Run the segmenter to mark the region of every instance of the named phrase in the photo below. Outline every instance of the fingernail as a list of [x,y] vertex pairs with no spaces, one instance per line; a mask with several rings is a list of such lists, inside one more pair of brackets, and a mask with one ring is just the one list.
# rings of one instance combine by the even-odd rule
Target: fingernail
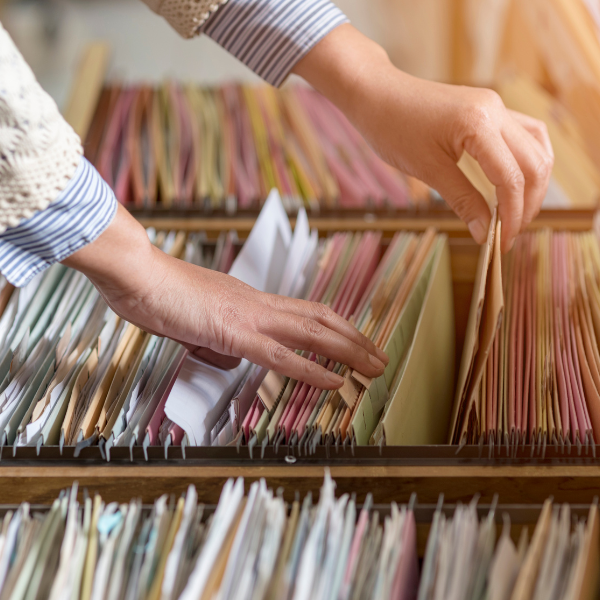
[[512,238],[510,241],[505,244],[504,245],[503,253],[505,254],[509,252],[513,249],[515,242],[515,238]]
[[479,219],[475,219],[468,224],[469,231],[474,239],[477,243],[482,244],[486,240],[487,236],[487,227],[485,223]]
[[338,387],[338,388],[342,386],[343,382],[344,381],[342,377],[332,372],[328,371],[326,374],[326,378],[334,385]]
[[382,371],[385,370],[385,366],[383,362],[376,357],[372,355],[369,355],[369,359],[373,367],[374,367],[378,370]]
[[379,348],[377,348],[377,356],[384,364],[386,367],[389,363],[389,358],[385,352]]

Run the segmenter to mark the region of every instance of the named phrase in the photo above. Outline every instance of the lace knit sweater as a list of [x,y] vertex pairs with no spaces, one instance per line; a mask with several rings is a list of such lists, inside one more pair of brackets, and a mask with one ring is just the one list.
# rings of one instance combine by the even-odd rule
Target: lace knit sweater
[[77,169],[82,151],[80,139],[61,116],[54,101],[45,93],[4,28],[0,24],[0,232],[17,225],[23,219],[31,217],[35,212],[46,208],[65,187]]
[[143,0],[155,13],[162,15],[182,37],[190,38],[198,34],[200,28],[210,16],[214,12],[228,0]]

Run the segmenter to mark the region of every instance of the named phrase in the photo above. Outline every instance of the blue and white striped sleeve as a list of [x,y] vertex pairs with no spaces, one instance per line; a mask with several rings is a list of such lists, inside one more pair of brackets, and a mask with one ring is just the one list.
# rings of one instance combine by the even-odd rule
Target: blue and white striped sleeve
[[82,157],[74,175],[59,196],[44,209],[13,227],[6,229],[0,236],[0,270],[9,282],[18,287],[24,286],[37,274],[53,264],[62,260],[96,239],[108,226],[116,213],[117,201],[111,189],[89,162]]
[[295,64],[318,42],[336,27],[349,21],[343,12],[328,0],[229,0],[216,11],[201,28],[201,32],[210,37],[261,77],[274,86],[281,85]]

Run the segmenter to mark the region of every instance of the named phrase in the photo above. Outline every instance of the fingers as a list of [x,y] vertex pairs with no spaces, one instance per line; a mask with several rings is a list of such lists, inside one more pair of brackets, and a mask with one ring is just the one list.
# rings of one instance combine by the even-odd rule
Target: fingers
[[507,111],[509,115],[540,143],[547,154],[554,160],[554,152],[546,124],[542,121],[519,112],[508,109]]
[[367,352],[371,356],[375,357],[386,366],[389,362],[389,357],[369,339],[357,330],[352,324],[325,305],[321,303],[292,299],[275,295],[270,295],[269,300],[272,307],[280,311],[289,313],[312,320],[337,333]]
[[301,317],[288,312],[273,311],[273,313],[264,315],[259,327],[260,332],[275,340],[284,346],[290,348],[310,351],[351,367],[370,377],[378,377],[382,375],[385,369],[384,363],[364,348],[347,337],[333,330],[311,318]]
[[486,241],[491,215],[490,210],[486,201],[457,166],[449,158],[433,181],[433,186],[443,197],[458,216],[466,223],[473,238],[478,244],[482,244]]
[[508,119],[503,131],[503,136],[509,148],[512,152],[524,177],[525,182],[522,227],[526,227],[538,213],[546,194],[552,170],[553,162],[552,156],[547,152],[542,143],[526,131],[516,120]]
[[515,238],[521,230],[523,219],[525,182],[525,178],[515,157],[497,128],[490,128],[478,135],[471,137],[465,145],[466,151],[476,159],[491,183],[495,185],[498,204],[498,213],[502,223],[502,234],[501,247],[503,253],[511,249]]
[[462,109],[462,118],[458,119],[460,144],[447,153],[448,160],[429,178],[436,180],[433,185],[467,224],[474,238],[480,243],[485,239],[489,217],[482,198],[462,174],[458,174],[454,164],[464,150],[475,158],[492,184],[496,187],[499,217],[502,222],[502,252],[509,251],[522,228],[530,223],[539,211],[547,190],[553,163],[553,150],[545,123],[531,117],[506,109],[498,95],[490,90],[474,89],[460,92],[467,96]]
[[320,389],[338,389],[343,383],[342,377],[329,371],[315,362],[302,357],[269,337],[258,333],[252,333],[247,336],[242,345],[242,353],[244,357],[254,363],[310,385]]
[[241,362],[241,358],[225,355],[212,350],[208,348],[195,346],[191,344],[183,343],[181,344],[188,349],[192,355],[204,362],[215,367],[226,370],[230,370],[238,367]]

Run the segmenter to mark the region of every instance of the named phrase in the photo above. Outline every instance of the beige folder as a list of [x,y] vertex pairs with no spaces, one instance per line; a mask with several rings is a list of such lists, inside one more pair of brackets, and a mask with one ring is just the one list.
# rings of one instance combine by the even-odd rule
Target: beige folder
[[436,244],[431,273],[421,312],[399,384],[389,401],[382,423],[386,445],[444,444],[447,425],[451,410],[455,360],[455,334],[452,285],[448,242],[446,236],[440,236]]
[[449,443],[460,443],[465,433],[470,411],[473,406],[489,353],[502,318],[504,307],[502,284],[500,243],[501,229],[495,210],[490,223],[487,241],[481,248],[463,349],[448,439]]

